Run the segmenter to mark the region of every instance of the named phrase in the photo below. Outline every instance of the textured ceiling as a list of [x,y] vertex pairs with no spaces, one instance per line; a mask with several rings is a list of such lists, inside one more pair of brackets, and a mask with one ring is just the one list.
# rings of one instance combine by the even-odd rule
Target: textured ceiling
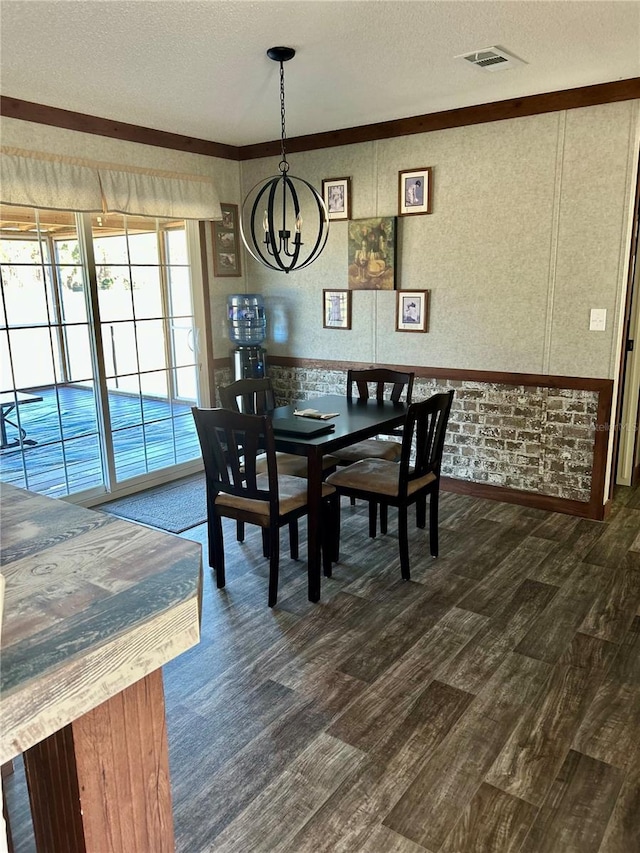
[[[59,0],[0,0],[0,83],[2,95],[237,146],[279,138],[278,66],[265,57],[267,47],[281,44],[295,47],[298,55],[285,66],[287,136],[297,136],[640,76],[640,2],[600,2],[596,0],[469,0],[277,0]],[[527,62],[511,70],[484,72],[453,57],[489,46],[499,46]]]

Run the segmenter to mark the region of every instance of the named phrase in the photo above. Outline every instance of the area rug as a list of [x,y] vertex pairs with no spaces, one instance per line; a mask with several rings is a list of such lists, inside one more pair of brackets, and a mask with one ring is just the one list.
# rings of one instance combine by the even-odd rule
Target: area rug
[[125,519],[135,521],[174,533],[180,533],[205,522],[207,517],[206,510],[206,495],[204,474],[199,473],[195,475],[96,506],[93,508]]

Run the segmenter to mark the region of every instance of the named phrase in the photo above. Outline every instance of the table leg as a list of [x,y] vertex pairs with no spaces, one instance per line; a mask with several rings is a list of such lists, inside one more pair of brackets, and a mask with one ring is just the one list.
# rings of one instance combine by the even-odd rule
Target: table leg
[[[0,416],[0,449],[4,449],[16,447],[20,445],[20,440],[25,438],[26,434],[25,430],[21,428],[7,417],[15,408],[15,404],[2,408]],[[11,424],[18,432],[19,438],[8,442],[6,427],[7,423]],[[24,442],[34,444],[37,442]]]
[[12,406],[8,411],[3,407],[0,416],[0,447],[4,448],[9,446],[7,439],[6,426],[6,417],[9,413],[14,407]]
[[308,484],[308,597],[310,601],[316,602],[320,601],[321,578],[321,513],[322,491],[322,454],[309,452],[307,474]]
[[24,755],[37,850],[52,853],[167,853],[174,850],[174,841],[162,675],[161,670],[157,670],[27,751]]

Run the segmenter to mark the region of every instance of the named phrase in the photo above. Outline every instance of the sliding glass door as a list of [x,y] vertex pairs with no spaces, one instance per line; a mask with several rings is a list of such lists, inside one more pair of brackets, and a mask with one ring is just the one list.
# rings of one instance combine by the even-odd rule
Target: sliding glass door
[[160,223],[152,232],[145,221],[119,216],[108,219],[93,216],[91,220],[91,247],[96,278],[100,341],[108,408],[108,428],[113,449],[113,477],[117,483],[191,459],[200,454],[190,408],[197,400],[197,366],[195,352],[195,333],[185,229],[183,223]]
[[2,206],[0,210],[0,270],[2,277],[2,301],[0,321],[0,400],[2,404],[2,447],[0,451],[0,477],[5,481],[53,496],[114,492],[175,472],[201,458],[190,407],[198,402],[198,355],[185,222],[114,215],[94,216]]

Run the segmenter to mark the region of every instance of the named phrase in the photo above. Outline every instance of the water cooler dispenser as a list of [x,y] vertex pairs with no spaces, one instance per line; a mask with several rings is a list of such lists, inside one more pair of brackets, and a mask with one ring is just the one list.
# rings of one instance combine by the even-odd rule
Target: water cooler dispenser
[[233,294],[228,297],[228,316],[230,341],[236,346],[232,353],[235,380],[248,378],[257,379],[266,377],[266,351],[261,345],[266,336],[266,321],[263,296],[259,294]]

